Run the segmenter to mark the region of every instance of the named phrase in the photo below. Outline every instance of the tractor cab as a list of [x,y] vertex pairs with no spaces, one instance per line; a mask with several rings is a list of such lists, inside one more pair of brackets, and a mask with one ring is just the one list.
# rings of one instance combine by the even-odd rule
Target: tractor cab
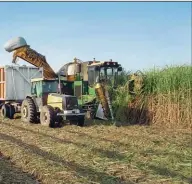
[[120,71],[121,73],[122,69],[121,65],[116,62],[114,62],[111,60],[112,61],[108,61],[102,62],[94,61],[88,65],[88,82],[90,86],[94,85],[94,84],[99,82],[110,85],[110,86],[115,87],[116,87],[117,82],[119,73]]
[[47,105],[47,103],[48,95],[52,93],[57,93],[58,91],[58,80],[54,79],[51,79],[47,80],[49,79],[40,78],[36,78],[31,80],[31,95],[36,98],[36,100],[38,107],[45,105]]
[[56,79],[50,79],[36,78],[37,79],[32,79],[31,82],[32,86],[31,84],[31,95],[33,95],[37,97],[37,98],[41,98],[42,97],[46,94],[53,93],[57,93],[58,91],[58,80]]

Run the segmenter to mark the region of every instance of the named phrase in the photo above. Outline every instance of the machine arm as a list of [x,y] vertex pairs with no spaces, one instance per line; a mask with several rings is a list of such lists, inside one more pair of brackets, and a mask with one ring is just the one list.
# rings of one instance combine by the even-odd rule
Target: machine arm
[[43,74],[45,78],[56,78],[57,76],[53,70],[47,62],[45,56],[42,55],[37,52],[29,47],[30,46],[25,46],[15,50],[15,51],[13,55],[13,63],[16,63],[16,58],[18,57],[37,67],[39,68],[42,67],[43,69]]
[[13,58],[13,63],[16,63],[17,56],[18,57],[39,68],[42,67],[43,69],[43,76],[48,79],[56,78],[57,76],[56,74],[47,62],[45,56],[44,56],[32,49],[30,47],[26,42],[24,38],[20,37],[13,39],[8,41],[5,45],[4,47],[6,51],[10,52],[14,51]]

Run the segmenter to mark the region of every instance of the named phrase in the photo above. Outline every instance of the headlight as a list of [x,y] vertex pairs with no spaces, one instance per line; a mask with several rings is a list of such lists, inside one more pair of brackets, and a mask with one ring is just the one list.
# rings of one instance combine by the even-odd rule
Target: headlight
[[76,113],[80,113],[80,110],[78,109],[76,109]]

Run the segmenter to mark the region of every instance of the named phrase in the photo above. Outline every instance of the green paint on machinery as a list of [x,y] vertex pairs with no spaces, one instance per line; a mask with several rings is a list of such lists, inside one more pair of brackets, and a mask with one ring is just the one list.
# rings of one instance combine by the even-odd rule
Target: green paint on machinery
[[[113,119],[113,113],[109,91],[108,91],[106,86],[116,87],[118,74],[122,69],[121,65],[111,60],[109,61],[102,61],[104,62],[94,60],[84,62],[80,60],[75,58],[73,62],[70,62],[66,64],[60,69],[58,73],[55,73],[46,60],[45,56],[30,48],[25,39],[21,37],[19,37],[9,41],[5,44],[5,48],[9,53],[14,51],[13,58],[13,63],[17,63],[17,58],[20,58],[37,67],[42,69],[43,73],[43,79],[53,79],[58,80],[58,93],[61,94],[71,95],[77,97],[79,103],[82,109],[86,111],[89,116],[93,118],[96,117],[103,119]],[[39,96],[42,93],[40,85],[42,85],[40,82],[37,88]]]
[[78,101],[79,105],[87,112],[87,118],[92,118],[109,119],[113,119],[113,114],[110,100],[110,96],[107,90],[106,86],[109,85],[115,87],[118,78],[118,74],[122,71],[121,65],[116,62],[111,61],[113,60],[103,62],[94,60],[92,61],[83,62],[75,58],[74,61],[66,64],[59,70],[58,74],[60,77],[60,82],[61,86],[60,87],[64,93],[77,96]]

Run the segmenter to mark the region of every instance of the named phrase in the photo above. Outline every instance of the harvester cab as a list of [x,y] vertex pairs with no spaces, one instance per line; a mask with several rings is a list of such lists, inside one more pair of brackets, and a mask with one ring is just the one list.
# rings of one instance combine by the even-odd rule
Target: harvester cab
[[116,62],[111,61],[113,60],[107,61],[102,62],[93,60],[93,61],[88,64],[88,84],[94,88],[98,103],[98,105],[95,116],[99,118],[108,120],[109,119],[113,120],[114,119],[111,101],[111,97],[109,93],[109,91],[107,87],[110,86],[111,88],[112,89],[117,87],[118,74],[122,71],[122,69],[121,65]]
[[104,83],[105,85],[109,85],[114,88],[116,87],[118,78],[117,77],[120,71],[121,73],[122,69],[122,68],[120,64],[117,63],[119,62],[113,62],[112,60],[103,62],[97,61],[96,62],[94,58],[94,61],[89,63],[88,66],[88,77],[89,85],[94,85],[97,83]]
[[94,60],[92,61],[88,61],[84,62],[80,60],[75,58],[73,62],[70,62],[66,64],[60,69],[58,73],[64,77],[61,82],[65,87],[64,93],[68,91],[70,95],[71,94],[77,96],[79,103],[82,107],[87,113],[86,117],[91,119],[95,118],[106,119],[113,119],[113,115],[111,103],[109,94],[107,88],[107,84],[115,88],[118,77],[118,73],[122,71],[121,65],[116,62],[111,61],[113,60],[103,62]]

